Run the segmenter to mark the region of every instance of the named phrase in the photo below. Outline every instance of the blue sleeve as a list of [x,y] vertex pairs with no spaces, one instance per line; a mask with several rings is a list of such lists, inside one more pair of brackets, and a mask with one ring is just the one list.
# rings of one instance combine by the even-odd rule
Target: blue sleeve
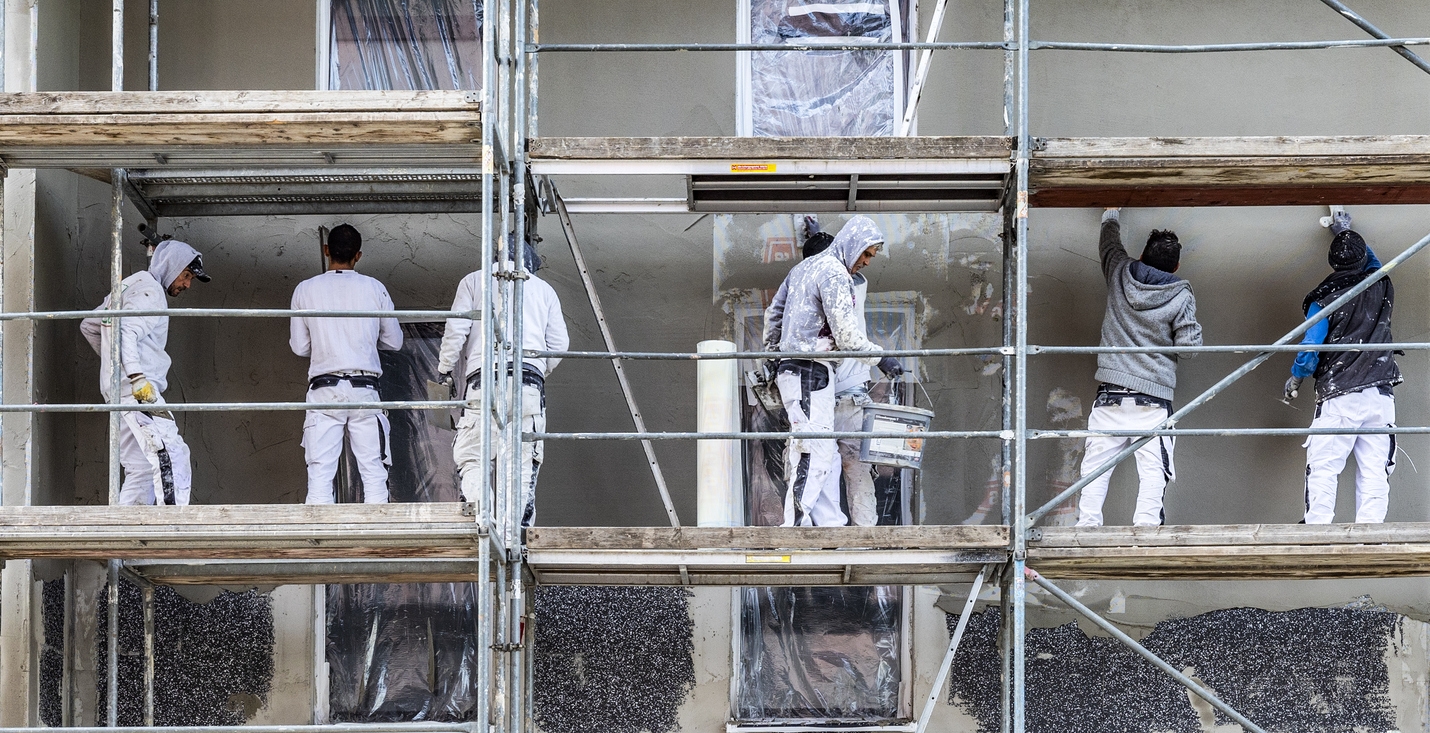
[[1382,264],[1373,251],[1367,245],[1368,262],[1366,268],[1368,270],[1377,270],[1381,268]]
[[[1300,351],[1297,355],[1291,369],[1292,375],[1297,378],[1304,378],[1313,375],[1319,362],[1319,351]],[[1329,332],[1329,319],[1323,319],[1308,330],[1303,336],[1299,344],[1308,345],[1317,345],[1325,343]],[[1322,305],[1313,302],[1308,309],[1306,316],[1310,318],[1322,310]]]

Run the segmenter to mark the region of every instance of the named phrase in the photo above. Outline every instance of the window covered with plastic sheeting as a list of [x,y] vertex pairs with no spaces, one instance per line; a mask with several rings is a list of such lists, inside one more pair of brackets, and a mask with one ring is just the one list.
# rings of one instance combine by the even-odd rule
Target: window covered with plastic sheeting
[[[739,108],[738,133],[757,136],[878,136],[895,134],[903,113],[911,54],[904,51],[874,50],[793,50],[740,53]],[[907,42],[910,38],[916,4],[911,0],[833,1],[788,0],[741,0],[738,30],[741,40],[758,44],[803,45]]]
[[[386,722],[420,720],[466,721],[476,710],[477,622],[477,594],[472,583],[328,585],[327,592],[327,650],[330,714],[334,722]],[[392,467],[388,475],[392,502],[458,501],[458,484],[451,448],[453,436],[450,412],[394,409],[390,411]],[[383,400],[426,400],[426,381],[435,377],[443,323],[404,323],[402,350],[380,352],[383,372],[378,389]],[[350,455],[340,466],[337,491],[340,502],[361,502],[361,481]]]
[[481,47],[482,3],[478,0],[331,0],[327,83],[329,89],[392,90],[479,90],[482,78],[482,51]]

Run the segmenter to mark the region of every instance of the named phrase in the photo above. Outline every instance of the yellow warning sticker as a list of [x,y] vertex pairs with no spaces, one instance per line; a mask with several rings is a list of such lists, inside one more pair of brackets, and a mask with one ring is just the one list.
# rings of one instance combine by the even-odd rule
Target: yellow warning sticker
[[776,164],[772,163],[732,163],[730,166],[730,173],[772,173],[776,172]]
[[791,555],[746,555],[746,563],[791,563]]

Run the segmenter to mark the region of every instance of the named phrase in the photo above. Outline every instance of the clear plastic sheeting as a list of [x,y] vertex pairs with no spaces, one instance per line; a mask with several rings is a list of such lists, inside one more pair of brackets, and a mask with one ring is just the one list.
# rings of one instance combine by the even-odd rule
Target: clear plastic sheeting
[[[477,598],[474,583],[442,583],[438,584],[370,584],[329,586],[327,599],[330,711],[333,722],[466,721],[475,713]],[[458,484],[450,446],[454,437],[448,413],[440,411],[390,410],[392,465],[388,484],[393,502],[457,502]],[[381,353],[383,371],[378,392],[384,400],[426,400],[426,380],[434,379],[443,323],[404,323],[402,350]],[[337,493],[343,503],[360,500],[360,478],[350,457],[339,472]]]
[[479,0],[331,0],[330,48],[328,77],[329,89],[394,90],[480,90],[482,75],[481,46],[482,4]]
[[903,717],[900,707],[901,671],[902,588],[892,587],[855,587],[773,588],[742,588],[741,639],[737,717],[743,723],[884,723]]
[[[751,52],[748,67],[748,108],[742,132],[757,136],[876,136],[896,134],[895,124],[902,118],[909,54],[900,51],[792,50]],[[831,44],[907,42],[909,3],[898,0],[856,1],[750,0],[750,42],[761,44]]]

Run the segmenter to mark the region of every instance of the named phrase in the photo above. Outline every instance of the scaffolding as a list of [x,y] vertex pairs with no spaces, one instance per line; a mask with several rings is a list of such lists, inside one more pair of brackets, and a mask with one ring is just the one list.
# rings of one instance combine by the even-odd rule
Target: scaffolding
[[[1024,733],[1026,713],[1024,645],[1028,583],[1040,586],[1252,732],[1262,729],[1054,585],[1048,578],[1335,578],[1424,574],[1430,555],[1430,524],[1312,526],[1244,525],[1085,529],[1034,527],[1039,518],[1156,435],[1297,435],[1358,432],[1430,433],[1430,426],[1368,431],[1257,428],[1192,430],[1176,424],[1274,354],[1295,351],[1298,336],[1430,243],[1429,236],[1403,251],[1369,279],[1272,344],[1178,348],[1178,352],[1236,352],[1255,356],[1151,431],[1103,432],[1032,429],[1028,422],[1028,358],[1036,355],[1154,351],[1037,345],[1029,342],[1029,207],[1430,203],[1430,137],[1320,138],[1034,138],[1029,121],[1028,55],[1036,49],[1145,54],[1388,48],[1427,69],[1410,47],[1430,45],[1428,38],[1391,38],[1336,0],[1323,1],[1374,37],[1368,40],[1181,45],[1074,43],[1033,40],[1029,24],[1031,0],[1004,0],[1004,37],[997,41],[939,42],[937,21],[925,42],[848,45],[849,49],[923,52],[902,130],[908,132],[933,51],[1002,52],[1006,133],[998,137],[783,138],[545,138],[537,136],[539,58],[542,53],[799,50],[798,44],[537,44],[539,0],[497,0],[482,15],[483,89],[476,92],[157,92],[157,0],[150,0],[149,92],[123,91],[123,0],[114,0],[112,92],[34,93],[37,11],[30,5],[30,83],[0,97],[0,159],[5,169],[54,168],[77,170],[111,185],[111,297],[117,318],[151,315],[223,318],[395,316],[480,319],[484,348],[479,400],[387,401],[373,408],[437,410],[465,407],[496,418],[482,423],[481,459],[489,465],[503,444],[513,461],[496,469],[475,505],[118,507],[120,414],[142,406],[115,401],[101,404],[34,404],[31,373],[21,375],[23,400],[6,399],[0,412],[16,414],[28,457],[35,413],[102,412],[109,414],[109,499],[107,507],[34,507],[27,462],[23,487],[4,486],[0,558],[105,559],[109,578],[108,726],[117,725],[118,586],[121,576],[141,586],[145,605],[145,729],[157,733],[365,733],[369,731],[519,733],[534,730],[530,686],[533,584],[796,585],[973,584],[933,686],[915,720],[897,730],[924,731],[984,581],[1002,588],[1003,730]],[[842,210],[999,210],[1003,211],[1003,341],[986,347],[885,352],[919,357],[995,356],[1004,366],[999,430],[939,430],[927,438],[998,440],[1003,457],[1001,525],[848,528],[682,527],[654,453],[652,440],[787,438],[791,433],[647,432],[621,361],[770,357],[770,353],[619,352],[579,246],[570,213],[806,211],[810,202],[767,178],[735,173],[755,163],[793,175],[823,174],[847,194]],[[478,585],[478,710],[470,724],[329,725],[316,698],[313,726],[154,728],[153,584],[416,582],[470,580]],[[124,203],[134,204],[153,228],[160,217],[269,213],[480,213],[483,299],[479,310],[378,312],[222,308],[120,311]],[[523,355],[603,359],[613,363],[636,430],[630,432],[521,434],[521,385],[500,366],[521,359],[524,263],[498,256],[509,239],[522,243],[537,212],[556,216],[570,245],[607,349],[599,352],[536,352]],[[521,528],[518,489],[522,440],[641,440],[671,528]],[[1139,440],[1040,508],[1027,506],[1029,441],[1092,435],[1134,436]],[[565,175],[689,175],[688,198],[563,199],[549,177]],[[7,323],[81,319],[92,311],[38,311],[5,312],[7,347],[19,342],[32,360],[34,328],[14,331]],[[301,402],[168,404],[172,411],[300,410],[345,407]],[[919,195],[891,200],[869,178],[916,183]],[[16,679],[17,650],[0,648],[0,681]],[[6,586],[28,588],[28,563],[7,564]],[[1430,351],[1430,342],[1374,346]]]

